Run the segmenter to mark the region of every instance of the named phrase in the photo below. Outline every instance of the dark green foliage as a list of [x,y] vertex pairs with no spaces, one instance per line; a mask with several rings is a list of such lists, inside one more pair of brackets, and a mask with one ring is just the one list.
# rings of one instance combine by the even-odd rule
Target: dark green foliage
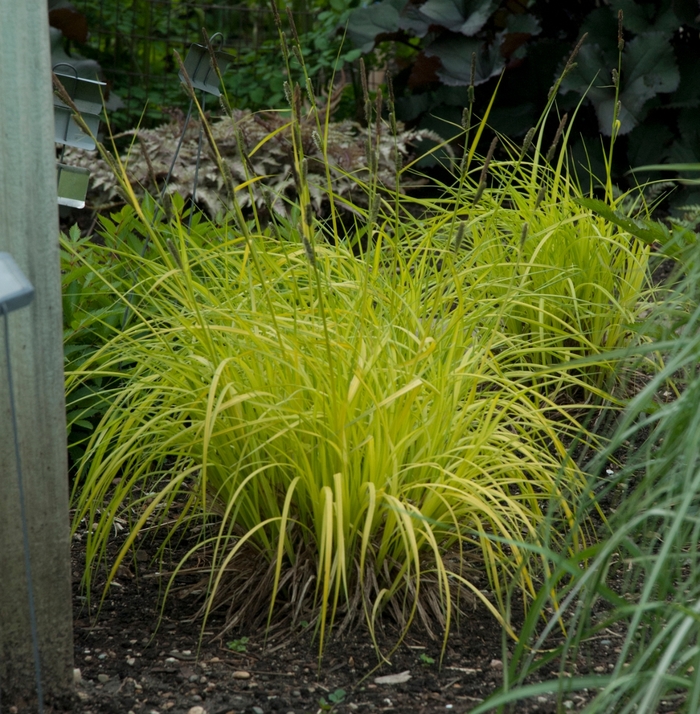
[[[700,160],[700,122],[696,119],[700,100],[700,3],[696,0],[658,0],[651,2],[612,0],[603,4],[589,0],[556,3],[545,0],[426,0],[384,0],[351,13],[347,36],[365,53],[375,49],[393,52],[398,117],[438,131],[445,139],[457,135],[461,108],[467,105],[470,82],[476,87],[474,113],[482,117],[499,77],[503,74],[496,102],[489,121],[493,128],[515,139],[523,136],[536,119],[536,107],[541,107],[577,41],[587,32],[587,38],[560,87],[559,105],[562,111],[574,109],[585,96],[577,124],[581,136],[573,141],[573,154],[577,162],[603,176],[600,135],[621,137],[613,176],[619,183],[630,166]],[[613,127],[617,94],[619,100],[618,125]],[[472,56],[476,59],[472,76]]]
[[[173,49],[184,56],[191,43],[203,43],[202,28],[206,27],[208,34],[223,33],[223,48],[235,58],[223,78],[233,107],[255,111],[286,107],[283,84],[287,79],[280,51],[278,32],[268,3],[244,2],[231,7],[205,0],[196,3],[180,0],[157,2],[150,0],[83,0],[75,4],[91,33],[85,38],[65,40],[66,48],[74,58],[81,54],[100,63],[113,92],[125,103],[122,108],[109,114],[115,132],[133,128],[137,123],[149,127],[167,120],[163,110],[177,107],[185,109],[189,100],[178,79]],[[335,34],[336,27],[344,24],[356,0],[298,0],[292,7],[308,74],[319,91],[325,88],[333,73],[359,57],[361,52]]]
[[[61,251],[63,310],[64,352],[67,365],[78,365],[104,343],[118,325],[122,312],[98,277],[99,267],[107,268],[105,254],[99,254],[91,248],[92,244],[89,238],[81,238],[78,226],[73,225],[67,236],[62,236],[63,245]],[[73,461],[82,454],[81,440],[91,431],[95,419],[104,412],[106,403],[101,391],[105,385],[100,381],[83,387],[72,395],[67,407],[67,421],[69,433],[69,451]],[[79,248],[88,257],[88,261],[78,260],[76,252]],[[93,263],[98,266],[98,273],[91,267]],[[74,250],[67,250],[69,246]]]

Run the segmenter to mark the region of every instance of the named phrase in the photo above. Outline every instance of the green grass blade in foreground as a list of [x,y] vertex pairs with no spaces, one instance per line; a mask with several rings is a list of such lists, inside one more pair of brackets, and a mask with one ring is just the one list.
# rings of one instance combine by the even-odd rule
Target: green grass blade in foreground
[[[598,691],[585,710],[589,712],[657,712],[673,703],[674,711],[696,712],[700,701],[700,684],[697,673],[700,666],[700,651],[697,646],[700,593],[700,565],[696,548],[700,533],[697,503],[700,492],[700,452],[697,436],[700,431],[700,380],[697,369],[700,352],[700,318],[696,246],[683,255],[686,277],[650,319],[649,333],[674,337],[664,343],[665,367],[630,404],[609,446],[598,458],[599,483],[610,481],[607,494],[618,492],[616,511],[609,516],[611,534],[570,588],[555,619],[549,621],[544,633],[532,639],[533,653],[514,663],[519,685],[485,703],[478,711],[487,711],[506,701],[512,703],[532,695],[525,678],[539,667],[535,656],[559,621],[567,622],[567,640],[559,652],[575,662],[577,653],[586,653],[586,640],[608,626],[624,634],[615,670],[588,685]],[[609,478],[602,473],[608,459],[621,445],[638,442],[637,453],[631,453],[623,469]],[[672,377],[682,389],[677,397],[665,386]],[[679,316],[678,305],[685,304],[689,311]],[[555,689],[557,681],[543,683]]]

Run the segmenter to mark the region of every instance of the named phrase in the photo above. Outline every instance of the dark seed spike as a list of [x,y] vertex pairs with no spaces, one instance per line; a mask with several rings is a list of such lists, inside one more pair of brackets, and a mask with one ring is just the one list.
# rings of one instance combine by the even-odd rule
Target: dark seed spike
[[234,132],[240,157],[250,175],[255,177],[256,173],[249,156],[247,144],[243,132],[237,126]]
[[276,0],[270,0],[270,3],[273,15],[274,20],[277,27],[280,32],[282,32],[281,18],[276,4]]
[[370,229],[374,226],[378,213],[379,209],[380,199],[378,195],[375,195],[371,202],[369,214],[369,221]]
[[535,131],[535,127],[531,127],[529,131],[526,133],[522,148],[520,158],[523,159],[527,152],[530,148],[534,137]]
[[307,226],[312,226],[313,224],[314,213],[311,204],[307,204],[305,208],[305,218]]
[[624,49],[625,43],[624,37],[623,26],[623,11],[621,8],[618,12],[618,49],[621,53]]
[[360,62],[360,76],[364,105],[365,117],[368,127],[371,121],[371,105],[369,93],[367,75],[364,61],[361,57]]
[[463,222],[459,225],[456,236],[453,243],[452,249],[455,254],[459,252],[464,238],[466,227],[465,223]]
[[313,87],[311,79],[307,77],[306,82],[306,89],[308,98],[310,103],[312,107],[315,107],[316,103]]
[[166,239],[166,245],[169,251],[175,262],[182,271],[183,267],[181,258],[170,238]]
[[314,249],[307,237],[303,233],[300,228],[300,232],[302,233],[302,242],[304,249],[306,255],[308,260],[312,267],[316,267],[316,259]]
[[389,106],[392,107],[395,105],[395,98],[392,77],[390,73],[387,73],[386,78],[388,97]]
[[297,46],[300,46],[300,40],[297,31],[291,7],[287,6],[286,11],[293,37]]
[[549,163],[552,161],[563,132],[568,120],[568,113],[565,113],[562,118],[556,131],[555,136],[549,149],[546,156],[546,162]]
[[526,241],[529,230],[529,225],[528,223],[524,223],[521,230],[520,241],[520,246],[522,247]]
[[387,85],[388,97],[387,101],[391,131],[393,136],[396,137],[398,133],[396,120],[395,99],[393,84],[391,74],[387,73]]
[[480,177],[479,184],[485,183],[488,171],[494,152],[499,140],[497,136],[493,138],[493,139],[489,147],[484,163]]
[[292,46],[292,51],[299,64],[303,67],[304,63],[303,57],[301,52],[300,45],[295,42]]
[[301,89],[299,84],[295,84],[293,90],[293,109],[296,121],[301,123],[302,115],[302,110]]
[[544,198],[546,190],[546,185],[543,183],[540,188],[537,195],[535,203],[535,210],[537,210],[542,202]]
[[377,90],[375,101],[375,135],[376,139],[375,143],[378,148],[378,146],[381,133],[381,122],[383,99],[381,88]]
[[572,69],[574,65],[574,61],[587,37],[589,33],[584,33],[574,48],[572,52],[567,61],[562,74],[562,79]]

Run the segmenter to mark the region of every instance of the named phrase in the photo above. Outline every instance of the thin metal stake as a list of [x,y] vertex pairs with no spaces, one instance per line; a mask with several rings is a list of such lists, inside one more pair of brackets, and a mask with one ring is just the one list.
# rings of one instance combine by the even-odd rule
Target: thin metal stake
[[38,633],[29,547],[29,539],[23,486],[23,482],[16,416],[13,384],[10,357],[8,312],[5,304],[0,304],[0,310],[4,316],[5,334],[5,345],[9,395],[13,429],[15,457],[17,468],[19,498],[24,550],[24,561],[27,584],[30,625],[38,702],[38,714],[43,714],[43,693],[38,640]]

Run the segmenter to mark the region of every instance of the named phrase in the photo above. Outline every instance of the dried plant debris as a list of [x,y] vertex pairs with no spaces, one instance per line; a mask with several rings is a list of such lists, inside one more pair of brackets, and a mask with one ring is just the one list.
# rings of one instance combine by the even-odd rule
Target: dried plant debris
[[[249,186],[251,190],[238,190],[235,195],[242,208],[249,207],[253,199],[260,210],[265,204],[262,187],[266,188],[274,210],[285,214],[287,199],[295,195],[291,125],[288,118],[278,112],[254,113],[239,110],[233,116],[212,121],[212,132],[221,155],[237,186],[257,177]],[[367,164],[367,129],[349,120],[329,124],[325,141],[320,137],[314,120],[308,117],[300,128],[304,155],[308,158],[308,181],[311,198],[316,210],[321,212],[327,199],[328,182],[322,149],[324,145],[334,193],[352,205],[367,206],[366,191],[361,187],[371,179]],[[173,114],[172,122],[153,129],[135,129],[119,136],[134,138],[128,149],[121,157],[137,195],[147,192],[156,197],[162,191],[184,127],[183,114]],[[376,178],[379,184],[396,188],[397,151],[401,157],[397,165],[405,164],[413,148],[423,140],[439,141],[429,130],[407,130],[397,123],[397,133],[371,131],[378,155]],[[91,176],[88,204],[93,210],[103,210],[123,204],[116,179],[97,153],[69,147],[64,158],[65,163],[90,169]],[[201,155],[197,177],[196,203],[213,217],[230,208],[223,178],[206,138],[202,142]],[[166,190],[166,194],[180,193],[186,199],[191,197],[197,168],[200,122],[190,120]],[[415,177],[406,182],[402,176],[401,191],[421,183]],[[248,160],[244,163],[237,139],[238,131]]]

